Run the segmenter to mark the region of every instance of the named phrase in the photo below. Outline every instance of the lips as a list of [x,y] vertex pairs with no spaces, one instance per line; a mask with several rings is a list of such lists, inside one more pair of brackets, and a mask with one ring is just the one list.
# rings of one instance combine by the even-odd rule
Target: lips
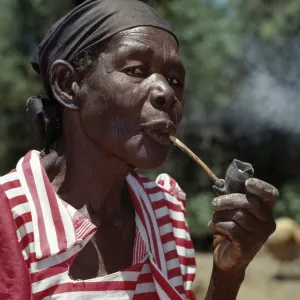
[[175,134],[176,128],[173,122],[172,122],[168,120],[160,119],[162,120],[154,120],[147,123],[142,124],[141,126],[144,132],[154,141],[162,145],[169,145],[170,141],[169,136]]

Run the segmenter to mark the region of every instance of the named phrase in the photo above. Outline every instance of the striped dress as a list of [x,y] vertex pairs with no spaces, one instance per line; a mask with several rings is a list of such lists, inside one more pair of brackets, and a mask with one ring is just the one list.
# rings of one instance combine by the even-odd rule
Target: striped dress
[[[73,280],[69,275],[70,266],[78,253],[88,242],[96,232],[96,227],[74,208],[59,198],[53,189],[41,162],[37,151],[31,151],[19,161],[15,170],[0,178],[0,206],[7,207],[11,213],[17,240],[18,248],[29,276],[30,300],[53,299],[63,300],[70,299],[78,300],[119,299],[170,299],[174,300],[187,299],[196,299],[190,289],[195,276],[196,269],[194,248],[190,238],[185,212],[185,194],[171,177],[165,174],[160,175],[155,182],[134,172],[127,176],[127,186],[135,208],[136,234],[134,245],[133,260],[131,267],[112,274],[87,280]],[[18,299],[7,295],[3,299]],[[9,284],[6,284],[8,293],[14,292],[9,289]],[[12,262],[14,257],[8,257]]]

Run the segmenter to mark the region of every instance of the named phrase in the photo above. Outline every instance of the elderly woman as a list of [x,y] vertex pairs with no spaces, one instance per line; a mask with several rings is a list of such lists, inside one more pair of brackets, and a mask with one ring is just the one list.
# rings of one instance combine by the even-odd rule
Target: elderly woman
[[[185,217],[185,194],[171,177],[165,174],[159,176],[155,182],[136,173],[134,169],[154,169],[163,164],[172,148],[168,135],[174,135],[180,124],[184,105],[184,91],[185,71],[178,52],[179,46],[178,40],[167,24],[152,8],[137,0],[89,0],[77,7],[54,25],[39,46],[33,67],[41,76],[48,97],[31,97],[28,102],[28,111],[35,134],[42,145],[42,152],[31,151],[24,156],[10,173],[0,178],[0,238],[0,298],[13,300],[48,299],[196,299],[191,290],[196,270],[194,251]],[[257,179],[246,181],[247,190],[253,195],[234,194],[219,196],[211,202],[215,212],[210,227],[215,235],[224,237],[214,242],[214,265],[206,299],[225,300],[235,299],[249,263],[275,228],[271,209],[279,193],[274,187]]]

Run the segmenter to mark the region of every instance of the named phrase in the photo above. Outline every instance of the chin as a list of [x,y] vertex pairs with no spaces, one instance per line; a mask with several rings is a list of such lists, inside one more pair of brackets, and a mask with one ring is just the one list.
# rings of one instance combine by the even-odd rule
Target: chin
[[139,169],[144,170],[153,170],[158,168],[162,166],[165,162],[169,155],[169,153],[166,155],[156,155],[138,156],[138,155],[134,158],[130,160],[130,164],[134,166]]
[[124,151],[122,153],[123,159],[136,168],[144,170],[153,170],[158,168],[162,166],[170,154],[173,147],[172,143],[165,145],[161,145],[156,143],[149,139],[143,139],[139,141],[136,139],[135,143],[129,144],[129,147],[123,147]]

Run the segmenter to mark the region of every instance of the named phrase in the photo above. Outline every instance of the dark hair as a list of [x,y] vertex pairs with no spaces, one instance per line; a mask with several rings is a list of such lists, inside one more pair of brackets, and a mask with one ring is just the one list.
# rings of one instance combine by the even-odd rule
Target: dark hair
[[[39,96],[30,97],[27,102],[27,114],[36,138],[38,149],[42,151],[41,155],[47,154],[54,148],[56,143],[61,136],[62,128],[62,109],[60,104],[54,99],[52,95],[49,95],[49,97]],[[93,68],[94,63],[98,58],[100,53],[102,53],[107,49],[108,41],[107,42],[95,45],[85,50],[70,61],[70,64],[74,67],[75,71],[81,74],[82,78],[90,72]]]

